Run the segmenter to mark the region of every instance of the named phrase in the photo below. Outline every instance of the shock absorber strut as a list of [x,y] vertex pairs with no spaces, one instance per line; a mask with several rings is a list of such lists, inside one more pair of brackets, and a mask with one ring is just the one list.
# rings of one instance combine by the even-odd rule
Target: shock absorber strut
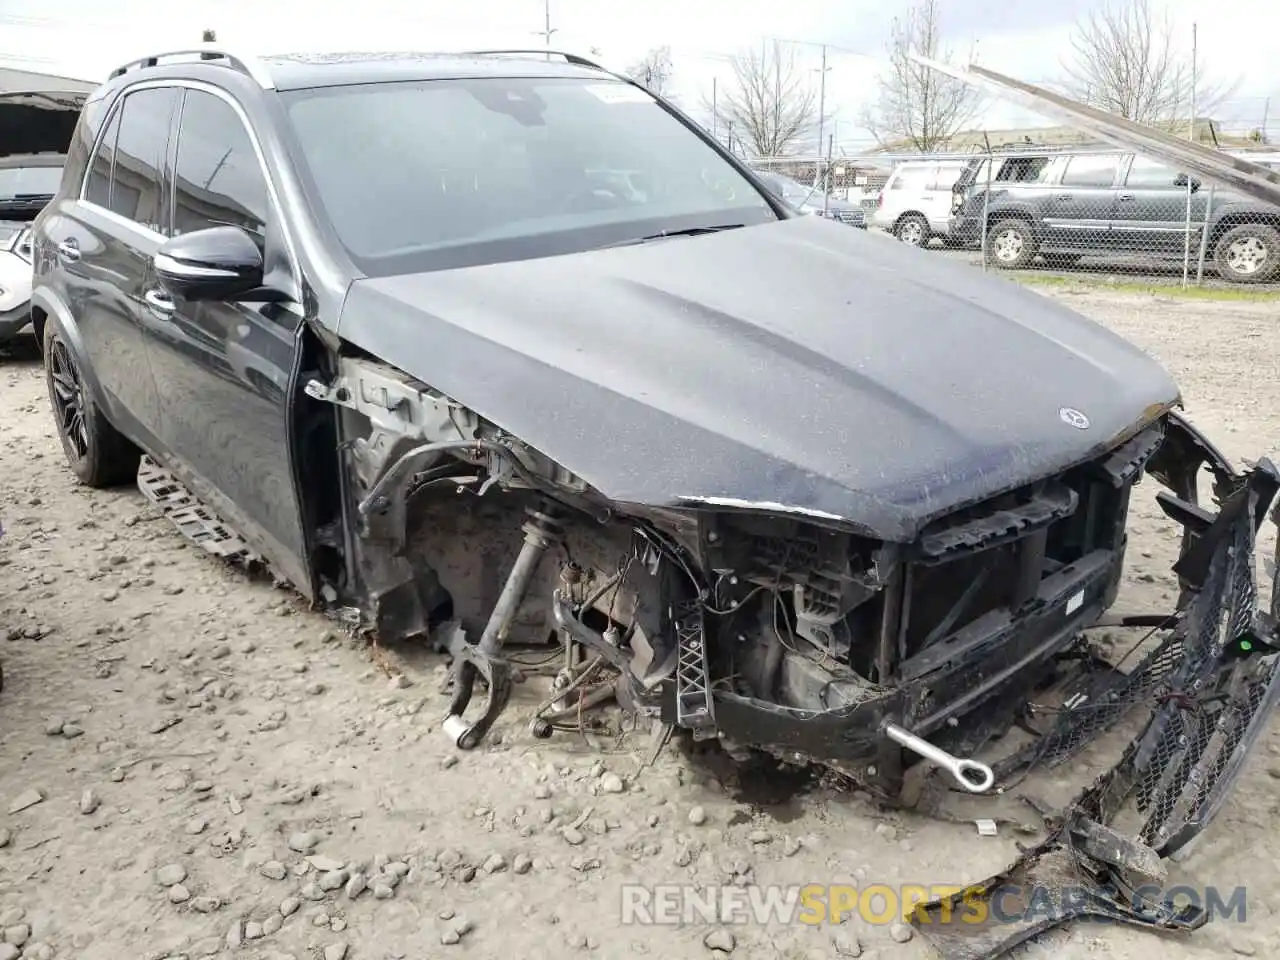
[[[510,664],[500,656],[511,625],[541,560],[549,547],[561,540],[562,530],[553,508],[543,505],[541,509],[527,511],[529,518],[523,526],[524,542],[477,645],[469,644],[460,629],[451,640],[453,689],[449,712],[441,728],[459,749],[470,750],[480,743],[509,701],[512,687]],[[471,723],[462,716],[469,704],[477,679],[482,679],[488,688],[488,695],[478,718]]]

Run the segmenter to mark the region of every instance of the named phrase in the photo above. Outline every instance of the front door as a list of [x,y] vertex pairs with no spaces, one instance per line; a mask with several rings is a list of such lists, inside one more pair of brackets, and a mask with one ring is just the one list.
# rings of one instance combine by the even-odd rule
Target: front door
[[1083,154],[1071,156],[1065,163],[1060,177],[1050,189],[1050,200],[1046,207],[1045,224],[1045,239],[1057,252],[1083,253],[1105,247],[1113,215],[1122,155],[1116,154]]
[[160,405],[146,347],[152,320],[145,296],[151,279],[151,259],[163,240],[162,225],[168,213],[161,171],[179,95],[177,88],[147,88],[126,93],[109,119],[92,160],[80,200],[59,206],[58,215],[49,219],[49,238],[65,274],[87,358],[105,394],[103,399],[114,421],[130,434],[149,442],[156,436],[160,421]]
[[1199,236],[1205,220],[1206,196],[1194,179],[1189,192],[1187,176],[1164,164],[1136,155],[1132,160],[1123,185],[1118,192],[1113,227],[1117,248],[1137,252],[1181,255],[1188,246],[1193,257],[1198,253]]
[[[288,402],[300,317],[293,304],[175,300],[157,286],[150,293],[164,319],[152,344],[152,364],[164,406],[163,435],[171,454],[214,494],[211,506],[229,512],[225,517],[262,546],[283,574],[305,591],[311,587],[305,571],[305,543],[291,463],[288,423]],[[279,260],[281,229],[247,123],[224,94],[193,88],[184,92],[173,164],[172,235],[228,224],[242,227],[261,245],[269,262]]]

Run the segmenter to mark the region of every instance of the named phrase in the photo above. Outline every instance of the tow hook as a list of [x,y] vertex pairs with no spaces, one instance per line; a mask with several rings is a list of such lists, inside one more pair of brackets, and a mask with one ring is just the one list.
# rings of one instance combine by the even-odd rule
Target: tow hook
[[884,734],[903,747],[917,754],[927,761],[949,772],[964,790],[974,793],[985,793],[993,786],[995,779],[994,771],[987,765],[971,759],[958,758],[891,722],[886,722],[881,729]]

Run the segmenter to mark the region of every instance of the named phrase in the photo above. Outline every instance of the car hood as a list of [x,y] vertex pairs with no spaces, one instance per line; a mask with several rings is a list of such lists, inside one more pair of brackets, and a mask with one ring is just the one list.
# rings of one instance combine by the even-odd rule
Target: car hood
[[1179,400],[1177,388],[1163,368],[1138,348],[1051,300],[1003,279],[817,218],[801,217],[719,233],[526,261],[356,281],[348,292],[337,331],[343,338],[430,384],[537,448],[614,500],[661,505],[719,504],[842,519],[879,538],[908,541],[933,517],[1054,473],[1119,443]]

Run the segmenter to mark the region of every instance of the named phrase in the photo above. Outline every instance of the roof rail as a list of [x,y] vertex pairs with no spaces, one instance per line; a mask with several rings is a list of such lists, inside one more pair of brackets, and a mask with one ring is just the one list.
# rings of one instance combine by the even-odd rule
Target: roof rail
[[613,74],[610,70],[597,63],[577,54],[557,50],[545,49],[502,49],[500,50],[476,50],[464,51],[462,55],[467,56],[509,55],[554,56],[562,57],[568,64],[599,70],[603,72]]
[[264,66],[256,58],[232,54],[224,50],[209,46],[195,49],[187,49],[164,52],[132,60],[112,70],[108,79],[114,79],[131,70],[159,66],[162,60],[190,60],[218,62],[251,77],[264,89],[274,89],[274,82]]

